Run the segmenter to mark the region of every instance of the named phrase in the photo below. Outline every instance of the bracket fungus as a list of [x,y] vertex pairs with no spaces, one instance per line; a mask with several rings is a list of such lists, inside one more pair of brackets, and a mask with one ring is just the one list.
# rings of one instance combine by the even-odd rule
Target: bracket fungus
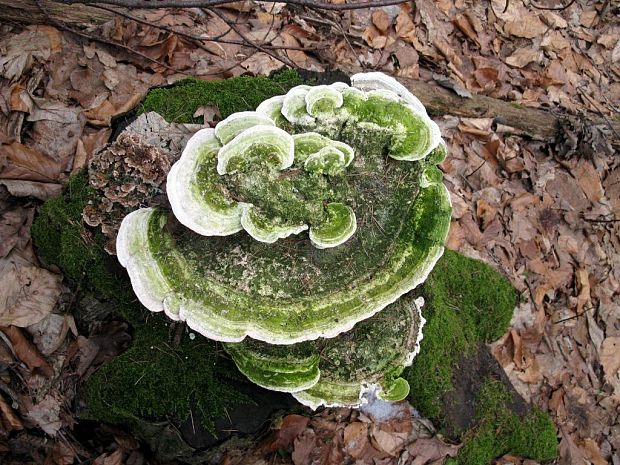
[[[286,95],[273,97],[261,103],[255,111],[232,114],[213,129],[202,129],[192,137],[167,176],[167,194],[172,209],[146,208],[131,212],[122,222],[117,241],[118,260],[127,268],[137,297],[150,311],[163,311],[172,319],[186,321],[191,328],[209,338],[222,341],[242,372],[262,386],[294,393],[305,405],[357,405],[365,389],[372,385],[384,399],[399,400],[408,394],[408,384],[397,375],[412,359],[420,340],[423,320],[413,297],[407,293],[423,282],[443,252],[451,217],[451,203],[437,164],[445,158],[446,148],[436,124],[430,119],[421,103],[395,80],[378,72],[352,76],[352,87],[345,83],[293,87]],[[329,351],[332,365],[320,361],[318,352]]]

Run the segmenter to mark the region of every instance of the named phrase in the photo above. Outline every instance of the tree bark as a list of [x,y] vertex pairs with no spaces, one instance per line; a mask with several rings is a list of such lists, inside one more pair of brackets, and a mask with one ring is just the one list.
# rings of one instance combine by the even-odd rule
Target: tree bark
[[[80,26],[86,26],[94,24],[100,24],[113,19],[116,15],[100,9],[85,5],[76,5],[68,6],[64,4],[48,0],[41,0],[42,5],[49,11],[52,19],[64,22],[69,25]],[[33,0],[0,0],[0,21],[11,21],[32,24],[42,24],[49,23],[49,21],[37,6]]]

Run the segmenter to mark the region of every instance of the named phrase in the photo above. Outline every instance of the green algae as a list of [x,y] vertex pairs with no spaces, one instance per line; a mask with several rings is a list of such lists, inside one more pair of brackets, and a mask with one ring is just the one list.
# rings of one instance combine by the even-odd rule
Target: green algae
[[477,420],[477,425],[465,434],[462,439],[464,443],[456,458],[448,460],[447,465],[488,465],[495,459],[506,454],[532,459],[538,462],[546,462],[555,459],[558,454],[558,443],[556,429],[548,414],[536,408],[532,410],[524,416],[520,417],[509,410],[508,405],[510,395],[503,384],[491,378],[487,378],[482,387],[476,400]]

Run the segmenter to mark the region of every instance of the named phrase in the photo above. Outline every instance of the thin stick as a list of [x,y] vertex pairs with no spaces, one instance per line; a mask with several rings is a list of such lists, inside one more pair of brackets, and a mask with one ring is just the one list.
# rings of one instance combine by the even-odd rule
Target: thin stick
[[[85,4],[89,5],[95,3],[113,5],[134,8],[149,9],[168,8],[208,8],[233,3],[237,0],[128,0],[59,0],[60,3],[69,4]],[[325,10],[340,11],[371,8],[401,4],[409,0],[384,0],[364,1],[357,3],[352,3],[334,4],[323,1],[305,0],[286,0],[281,3],[299,6],[306,6]],[[275,0],[269,3],[275,3]]]
[[34,0],[34,2],[39,9],[50,22],[52,24],[56,26],[60,29],[64,30],[86,39],[121,48],[128,52],[141,57],[146,60],[159,65],[173,72],[178,73],[186,74],[158,60],[152,58],[123,44],[112,41],[96,36],[92,36],[72,28],[64,23],[53,18],[45,6],[38,0]]

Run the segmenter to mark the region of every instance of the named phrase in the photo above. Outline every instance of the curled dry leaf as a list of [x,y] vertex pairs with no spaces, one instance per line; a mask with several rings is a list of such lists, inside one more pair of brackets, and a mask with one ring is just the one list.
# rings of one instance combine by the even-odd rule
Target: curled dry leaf
[[[49,183],[21,180],[9,180],[5,179],[0,181],[0,185],[4,185],[12,196],[17,197],[32,197],[42,201],[45,201],[51,198],[60,196],[62,189],[62,185],[55,183]],[[1,251],[0,256],[2,256]]]
[[610,336],[603,340],[601,348],[600,359],[605,374],[605,378],[614,388],[617,395],[620,395],[620,378],[618,374],[620,367],[620,337],[614,336]]
[[33,341],[43,355],[51,355],[61,346],[70,330],[77,336],[77,332],[73,316],[69,314],[65,315],[61,315],[54,313],[50,313],[47,317],[35,324],[28,327],[27,330],[33,337]]
[[21,330],[21,329],[15,326],[10,326],[6,327],[0,327],[0,329],[9,339],[12,345],[12,348],[16,356],[32,371],[39,371],[47,377],[51,377],[54,373],[54,371],[47,361],[43,357],[35,346],[26,337]]

